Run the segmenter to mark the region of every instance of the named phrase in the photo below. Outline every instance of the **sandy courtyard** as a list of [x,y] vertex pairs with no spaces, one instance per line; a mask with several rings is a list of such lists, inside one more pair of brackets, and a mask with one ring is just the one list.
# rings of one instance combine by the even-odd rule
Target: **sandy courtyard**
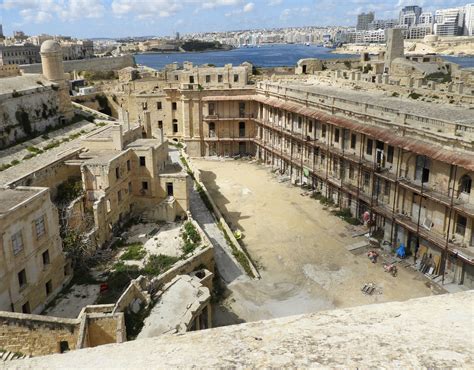
[[[335,308],[406,299],[429,295],[433,293],[425,283],[425,278],[410,270],[400,267],[398,276],[395,278],[384,272],[381,263],[371,264],[365,254],[355,255],[344,247],[365,239],[352,237],[351,226],[328,212],[315,200],[300,195],[302,190],[287,183],[278,183],[266,167],[242,161],[192,159],[195,167],[199,168],[201,177],[232,229],[238,228],[243,232],[245,245],[251,256],[259,264],[262,279],[258,281],[240,278],[228,285],[232,293],[226,300],[225,305],[242,320],[251,321]],[[370,296],[362,294],[361,287],[368,282],[376,283],[381,292]]]

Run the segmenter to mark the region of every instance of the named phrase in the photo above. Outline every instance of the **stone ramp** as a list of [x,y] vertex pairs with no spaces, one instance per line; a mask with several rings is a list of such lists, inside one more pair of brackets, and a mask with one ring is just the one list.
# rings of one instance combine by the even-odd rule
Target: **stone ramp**
[[216,224],[213,216],[209,211],[196,190],[193,187],[190,191],[190,208],[192,216],[209,238],[214,247],[215,260],[217,269],[219,274],[226,284],[230,283],[241,276],[246,276],[239,265],[235,263],[233,258],[229,254],[226,241],[221,230],[220,230]]

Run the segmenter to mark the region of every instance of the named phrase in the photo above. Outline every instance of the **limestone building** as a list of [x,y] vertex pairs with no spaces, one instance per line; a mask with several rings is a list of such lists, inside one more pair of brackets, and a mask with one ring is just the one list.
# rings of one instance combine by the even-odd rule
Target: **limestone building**
[[59,233],[58,213],[50,198],[49,189],[33,187],[18,187],[14,189],[0,188],[0,311],[10,311],[24,313],[40,313],[47,303],[51,301],[72,277],[72,272],[66,260],[62,250],[62,243]]
[[[185,62],[181,68],[176,64],[169,65],[163,72],[158,72],[157,76],[135,80],[121,85],[122,92],[117,94],[120,104],[129,111],[130,119],[143,121],[145,114],[150,113],[151,129],[154,135],[159,136],[162,132],[168,139],[183,140],[188,144],[189,155],[212,155],[216,154],[231,155],[242,153],[252,154],[254,148],[251,144],[251,140],[254,136],[254,125],[251,119],[253,113],[252,102],[247,99],[248,95],[254,93],[254,86],[248,84],[251,73],[251,66],[246,64],[236,67],[229,65],[222,67],[197,67]],[[205,102],[211,95],[223,95],[233,96],[232,102],[228,100],[226,106],[222,105],[217,109],[215,103]]]
[[[392,246],[404,245],[417,256],[419,263],[429,258],[432,266],[431,273],[470,287],[474,286],[474,198],[470,195],[474,173],[474,154],[471,142],[474,136],[474,123],[471,112],[465,108],[392,98],[369,92],[354,92],[348,88],[323,86],[300,79],[293,78],[271,81],[265,80],[254,85],[189,90],[180,87],[159,89],[155,92],[143,93],[132,87],[125,95],[129,102],[128,108],[137,116],[151,109],[151,129],[162,128],[165,135],[186,142],[190,156],[255,154],[257,158],[290,176],[294,183],[309,186],[332,200],[342,208],[348,208],[354,216],[361,219],[367,211],[373,219],[372,231],[379,230]],[[400,69],[405,64],[396,61],[416,62],[394,57],[400,53],[396,44],[390,55],[379,63],[382,68],[386,61]],[[433,64],[437,72],[443,66],[435,61],[425,64],[420,76],[434,71],[428,70]]]
[[155,221],[173,221],[177,218],[185,217],[189,207],[188,191],[189,183],[189,177],[182,169],[171,164],[168,154],[168,143],[162,139],[142,138],[142,126],[124,132],[122,125],[112,125],[92,133],[83,140],[84,150],[71,165],[79,166],[84,192],[85,209],[92,210],[94,218],[94,238],[98,247],[109,241],[122,224],[132,217],[139,217],[144,220]]
[[69,91],[63,69],[61,50],[59,44],[49,39],[41,47],[43,74],[27,74],[20,76],[2,78],[0,86],[0,149],[13,144],[22,139],[33,137],[46,130],[62,125],[72,118],[73,111],[69,96]]

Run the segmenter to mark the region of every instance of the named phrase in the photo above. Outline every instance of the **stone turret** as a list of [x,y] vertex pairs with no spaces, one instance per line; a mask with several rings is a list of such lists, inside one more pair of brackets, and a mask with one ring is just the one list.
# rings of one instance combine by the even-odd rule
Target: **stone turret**
[[46,40],[41,46],[40,53],[41,57],[43,74],[45,78],[52,82],[57,82],[65,80],[64,76],[64,72],[63,59],[62,52],[60,44],[56,41],[52,40]]
[[58,85],[59,109],[63,117],[67,120],[71,119],[74,114],[69,93],[69,89],[64,72],[63,57],[61,47],[57,41],[51,40],[46,40],[41,46],[40,52],[42,63],[43,76],[48,80],[57,84]]

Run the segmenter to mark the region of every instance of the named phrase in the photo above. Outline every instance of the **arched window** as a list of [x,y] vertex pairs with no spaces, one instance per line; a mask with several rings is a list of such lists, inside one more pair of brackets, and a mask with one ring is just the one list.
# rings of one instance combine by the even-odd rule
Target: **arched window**
[[460,181],[459,192],[462,193],[470,194],[472,185],[472,180],[470,176],[466,175],[465,175],[461,177]]

